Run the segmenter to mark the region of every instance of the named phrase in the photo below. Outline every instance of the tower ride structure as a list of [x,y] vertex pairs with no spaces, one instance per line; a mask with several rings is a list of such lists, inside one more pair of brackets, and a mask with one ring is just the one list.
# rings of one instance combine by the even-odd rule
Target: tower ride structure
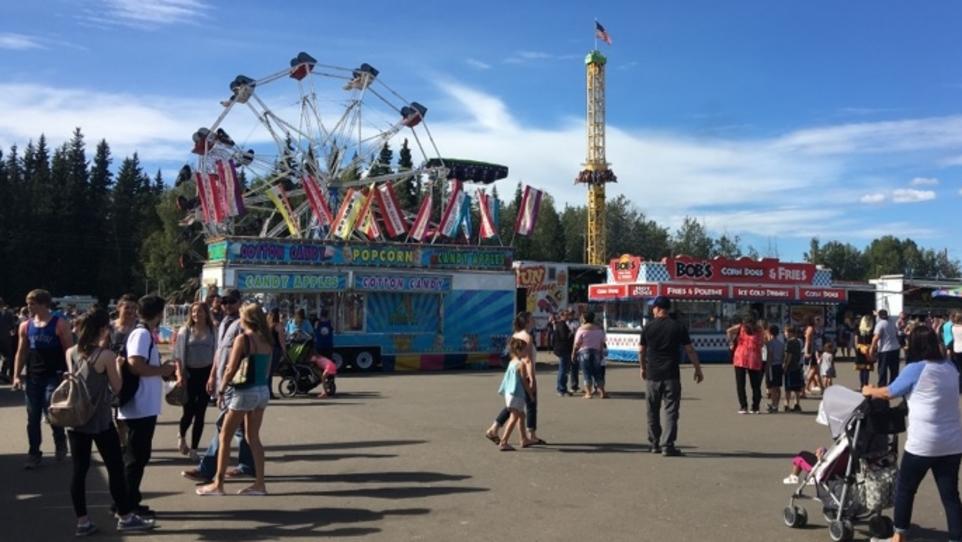
[[598,50],[592,50],[585,58],[586,69],[587,103],[586,119],[587,153],[584,168],[576,179],[576,183],[583,183],[588,185],[587,215],[586,226],[587,264],[604,265],[608,262],[606,243],[606,183],[616,182],[617,178],[606,160],[606,145],[605,138],[606,128],[605,67],[608,59]]

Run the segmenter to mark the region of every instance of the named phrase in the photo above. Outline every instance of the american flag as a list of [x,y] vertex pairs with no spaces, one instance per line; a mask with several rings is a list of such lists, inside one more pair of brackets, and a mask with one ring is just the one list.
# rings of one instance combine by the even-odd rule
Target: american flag
[[596,38],[601,40],[605,42],[606,44],[611,45],[612,43],[611,37],[601,23],[596,20],[596,35],[595,33]]

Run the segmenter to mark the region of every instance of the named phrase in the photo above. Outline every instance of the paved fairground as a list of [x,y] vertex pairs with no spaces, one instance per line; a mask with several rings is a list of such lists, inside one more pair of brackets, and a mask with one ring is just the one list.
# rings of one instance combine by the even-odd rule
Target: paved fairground
[[[336,400],[301,399],[273,401],[267,410],[263,438],[267,448],[268,497],[195,497],[193,484],[178,474],[190,464],[175,451],[178,409],[166,407],[154,440],[154,455],[143,483],[146,504],[158,511],[158,528],[153,533],[125,537],[156,541],[318,539],[477,541],[486,540],[724,540],[796,542],[829,540],[826,524],[814,503],[808,503],[809,526],[795,531],[782,525],[782,512],[791,490],[782,484],[795,452],[828,444],[828,429],[813,422],[817,400],[806,400],[804,414],[738,415],[732,370],[727,366],[707,366],[705,383],[694,385],[690,367],[685,368],[680,444],[687,457],[669,458],[649,454],[644,430],[645,402],[636,367],[609,366],[609,400],[556,396],[552,365],[539,368],[539,433],[550,445],[501,454],[482,434],[503,403],[496,394],[501,372],[341,375]],[[38,472],[24,472],[25,416],[21,393],[0,387],[1,428],[0,465],[4,487],[0,497],[0,541],[69,540],[73,535],[74,519],[68,489],[71,462],[49,462]],[[923,483],[915,507],[915,540],[945,540],[945,523],[933,481]],[[99,462],[88,478],[88,502],[101,539],[117,539],[110,519],[104,472]],[[851,386],[856,380],[850,364],[839,364],[840,382]],[[45,453],[53,450],[48,428],[44,427]],[[855,540],[868,540],[867,530],[860,525]],[[229,491],[244,487],[245,481],[228,481]]]

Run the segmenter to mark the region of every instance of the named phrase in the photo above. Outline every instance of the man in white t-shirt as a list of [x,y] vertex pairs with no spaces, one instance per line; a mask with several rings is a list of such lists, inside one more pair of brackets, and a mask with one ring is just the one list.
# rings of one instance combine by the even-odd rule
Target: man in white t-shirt
[[163,379],[175,373],[176,365],[169,361],[161,364],[159,353],[154,343],[153,334],[163,317],[165,301],[157,295],[149,295],[141,298],[138,303],[138,311],[141,323],[128,336],[126,344],[127,360],[131,372],[139,377],[139,384],[133,398],[119,407],[118,418],[126,427],[126,437],[124,457],[127,491],[134,513],[142,517],[153,518],[153,511],[141,504],[140,486],[145,469],[151,457],[153,435],[161,409],[163,394]]
[[895,380],[899,373],[899,352],[901,347],[898,337],[898,331],[888,320],[888,313],[886,309],[878,310],[878,320],[874,329],[874,334],[870,349],[870,354],[878,359],[878,387],[884,387],[890,382]]

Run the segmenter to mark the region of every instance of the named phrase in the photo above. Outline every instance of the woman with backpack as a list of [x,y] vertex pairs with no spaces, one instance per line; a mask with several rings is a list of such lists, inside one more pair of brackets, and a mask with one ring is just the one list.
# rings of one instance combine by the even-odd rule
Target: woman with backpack
[[120,392],[122,380],[114,352],[99,345],[105,344],[110,332],[109,314],[102,308],[94,307],[75,321],[79,342],[66,353],[68,369],[86,389],[92,415],[86,423],[71,428],[67,431],[73,464],[73,473],[70,490],[77,521],[76,536],[85,536],[96,532],[97,528],[89,519],[86,507],[85,482],[91,459],[92,445],[96,444],[108,474],[109,488],[119,517],[117,531],[140,531],[153,529],[153,522],[145,520],[134,514],[127,492],[119,437],[113,421],[111,406],[113,395]]
[[[203,433],[206,411],[210,401],[210,396],[205,389],[213,364],[216,343],[214,327],[207,305],[202,302],[193,302],[190,307],[188,321],[178,332],[174,348],[174,359],[180,366],[180,375],[186,375],[186,383],[179,381],[178,386],[186,386],[187,395],[179,425],[178,449],[182,455],[189,455],[196,461],[198,447]],[[186,439],[187,429],[192,427],[191,438],[189,448]]]

